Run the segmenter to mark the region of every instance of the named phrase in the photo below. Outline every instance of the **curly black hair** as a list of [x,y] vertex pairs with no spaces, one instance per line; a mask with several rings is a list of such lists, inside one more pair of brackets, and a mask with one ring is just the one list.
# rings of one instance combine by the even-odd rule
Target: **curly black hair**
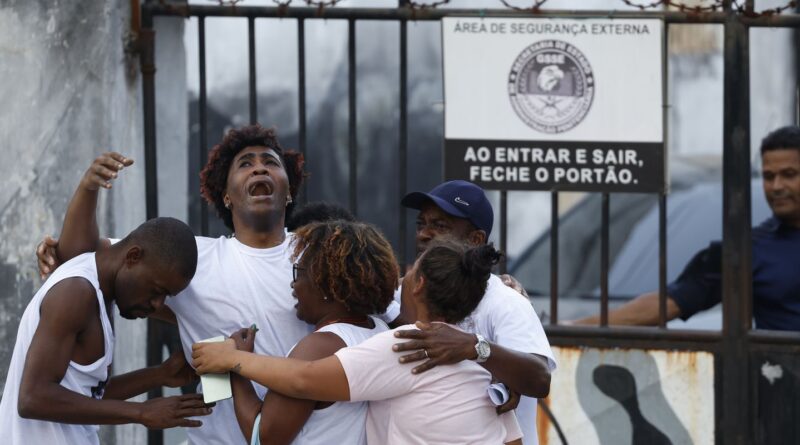
[[502,255],[490,244],[476,247],[448,238],[436,240],[423,252],[418,261],[418,271],[425,279],[425,301],[430,314],[452,324],[459,322],[473,312],[483,298],[491,272],[492,267],[499,261]]
[[351,313],[365,315],[383,313],[391,302],[399,279],[399,269],[390,244],[377,228],[369,224],[339,220],[324,222],[317,222],[302,226],[295,231],[294,246],[292,261],[296,261],[302,254],[304,264],[315,287],[325,295],[343,304]]
[[286,207],[286,220],[290,215],[305,176],[303,171],[304,159],[302,154],[291,150],[284,151],[277,139],[274,129],[267,129],[258,124],[228,130],[221,142],[212,148],[205,166],[200,173],[201,183],[201,193],[207,202],[214,205],[217,213],[229,229],[234,230],[231,211],[225,207],[224,200],[230,166],[237,154],[248,147],[259,146],[270,148],[280,156],[289,181],[289,190],[293,202]]

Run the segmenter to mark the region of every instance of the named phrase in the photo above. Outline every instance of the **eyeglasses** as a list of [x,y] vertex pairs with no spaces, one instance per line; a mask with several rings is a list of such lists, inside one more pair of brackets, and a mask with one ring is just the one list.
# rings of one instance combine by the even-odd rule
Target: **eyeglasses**
[[299,266],[298,263],[294,263],[293,266],[293,282],[296,282],[298,278],[298,271],[301,270],[305,270],[305,268]]

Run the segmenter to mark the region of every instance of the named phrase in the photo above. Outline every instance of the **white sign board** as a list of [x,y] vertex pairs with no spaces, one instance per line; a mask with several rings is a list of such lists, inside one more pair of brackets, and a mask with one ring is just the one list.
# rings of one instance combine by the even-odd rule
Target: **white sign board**
[[448,18],[442,20],[444,57],[445,112],[445,179],[466,179],[490,189],[619,191],[650,192],[662,190],[665,185],[664,146],[663,21],[651,19]]

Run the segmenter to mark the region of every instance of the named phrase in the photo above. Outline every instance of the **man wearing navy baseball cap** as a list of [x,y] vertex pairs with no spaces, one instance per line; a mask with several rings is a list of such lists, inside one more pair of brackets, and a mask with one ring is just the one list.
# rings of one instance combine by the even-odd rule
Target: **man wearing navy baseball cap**
[[[476,310],[458,325],[459,330],[442,323],[417,323],[417,329],[395,331],[397,337],[416,340],[395,345],[394,351],[414,351],[400,358],[402,363],[426,360],[422,364],[414,368],[414,372],[424,372],[438,365],[454,364],[466,360],[475,360],[491,372],[496,380],[505,384],[511,394],[510,400],[498,407],[498,414],[515,408],[525,445],[537,444],[536,423],[536,398],[546,397],[549,392],[551,375],[556,366],[550,346],[538,317],[527,298],[520,298],[516,291],[504,284],[498,276],[492,275],[488,282],[486,291]],[[416,249],[419,256],[436,237],[447,236],[475,245],[486,244],[493,227],[494,212],[482,188],[468,181],[454,180],[440,184],[428,192],[413,192],[406,195],[400,203],[405,207],[418,210],[416,229]],[[413,322],[417,317],[408,307],[400,306],[400,321]]]
[[483,244],[487,242],[493,226],[494,215],[492,207],[483,190],[471,182],[460,180],[453,180],[441,184],[435,187],[429,192],[413,192],[406,195],[401,202],[403,206],[420,211],[417,220],[416,246],[418,254],[425,250],[429,242],[438,236],[447,234],[476,245]]

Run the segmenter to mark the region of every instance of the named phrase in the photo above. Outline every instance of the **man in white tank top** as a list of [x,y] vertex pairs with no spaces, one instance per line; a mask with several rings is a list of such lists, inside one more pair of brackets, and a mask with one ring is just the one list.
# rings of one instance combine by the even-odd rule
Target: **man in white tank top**
[[[516,415],[523,433],[523,444],[538,445],[536,426],[536,398],[547,397],[550,385],[550,374],[556,366],[550,346],[540,321],[528,300],[504,284],[499,277],[491,275],[483,298],[472,314],[458,324],[459,330],[444,324],[418,324],[418,329],[397,331],[397,337],[417,340],[397,345],[395,351],[416,351],[401,358],[401,364],[425,360],[422,364],[414,368],[416,372],[424,372],[438,365],[453,364],[466,360],[475,360],[512,391],[512,400],[497,411],[502,412],[516,408]],[[456,180],[442,183],[427,193],[415,192],[407,194],[401,202],[402,206],[418,210],[416,238],[417,254],[421,253],[431,241],[438,237],[451,237],[476,245],[485,244],[491,232],[494,218],[492,207],[481,188],[467,181]],[[418,318],[404,306],[398,319],[402,322],[412,323]],[[395,300],[401,294],[396,291]]]
[[176,426],[198,426],[200,422],[186,417],[207,415],[210,411],[200,397],[192,395],[153,399],[143,403],[124,401],[157,386],[180,386],[191,381],[194,376],[181,357],[175,356],[161,366],[132,372],[109,380],[109,369],[113,356],[114,336],[109,315],[113,302],[125,319],[143,318],[163,305],[166,298],[183,291],[196,271],[197,254],[194,236],[188,226],[173,218],[156,218],[143,224],[122,241],[102,252],[82,254],[65,263],[53,273],[31,300],[22,317],[0,407],[0,435],[5,445],[26,445],[30,444],[63,445],[99,444],[98,424],[140,423],[150,428],[168,428]]

